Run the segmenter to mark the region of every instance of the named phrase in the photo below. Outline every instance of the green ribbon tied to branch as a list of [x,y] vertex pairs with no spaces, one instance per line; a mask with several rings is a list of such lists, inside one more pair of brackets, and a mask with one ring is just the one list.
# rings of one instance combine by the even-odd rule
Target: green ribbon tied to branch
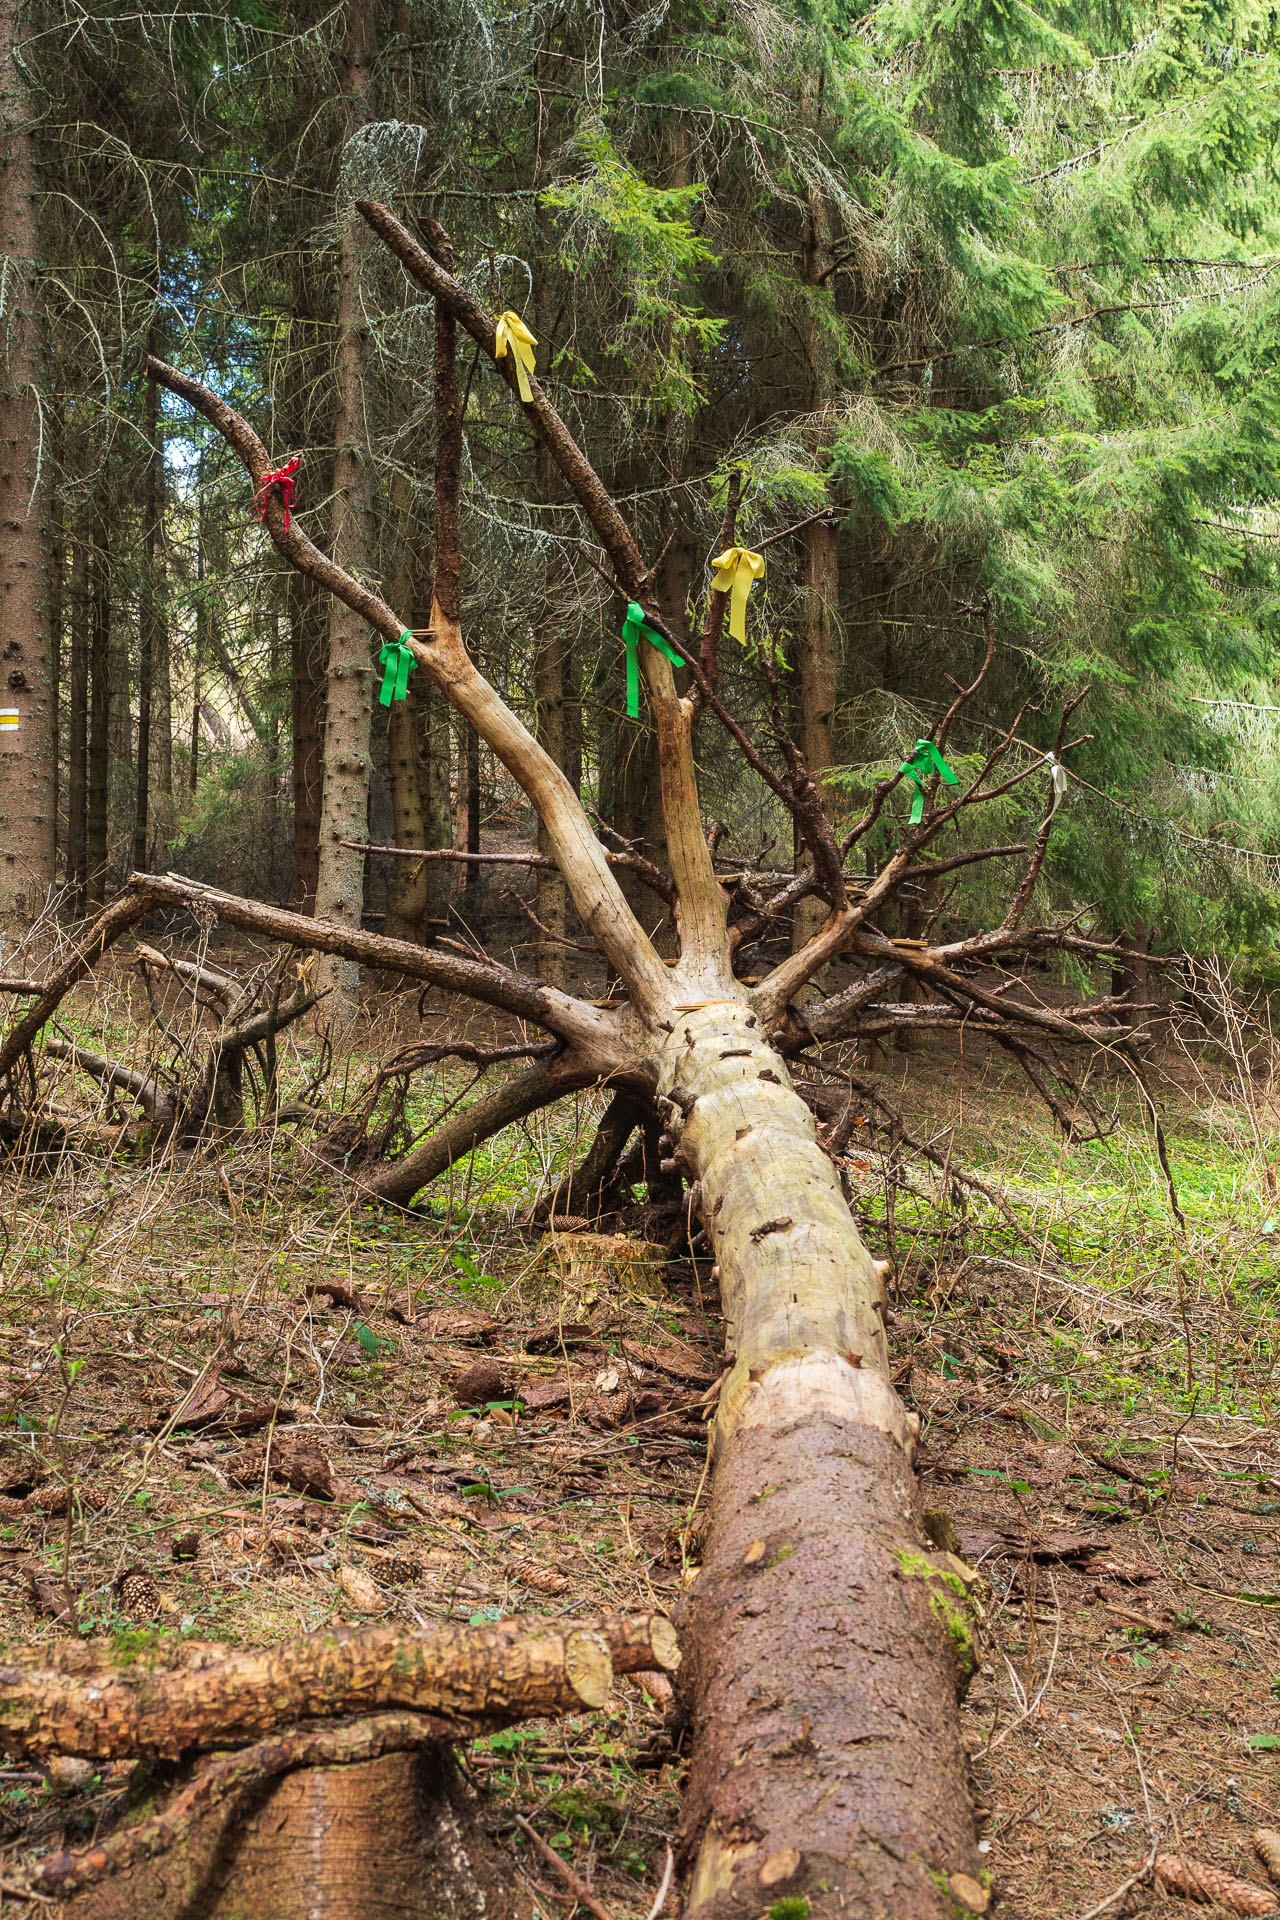
[[918,739],[911,757],[900,765],[899,771],[908,775],[915,784],[915,792],[909,816],[909,825],[917,825],[922,821],[926,796],[925,784],[935,773],[947,784],[958,784],[958,777],[931,740]]
[[412,637],[411,630],[404,630],[398,641],[384,643],[378,660],[383,669],[383,679],[379,697],[381,705],[389,707],[395,702],[407,698],[408,675],[418,664],[408,643]]
[[633,601],[628,604],[626,617],[622,629],[622,637],[626,650],[626,710],[629,717],[638,720],[640,713],[639,643],[642,637],[669,659],[676,666],[684,665],[684,657],[655,629],[646,622],[642,606]]

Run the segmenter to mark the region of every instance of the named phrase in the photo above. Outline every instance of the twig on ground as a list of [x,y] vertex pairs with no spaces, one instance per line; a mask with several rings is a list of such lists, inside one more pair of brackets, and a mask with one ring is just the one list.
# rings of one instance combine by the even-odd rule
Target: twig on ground
[[529,1839],[542,1859],[560,1875],[577,1900],[596,1916],[596,1920],[613,1920],[612,1914],[591,1892],[582,1879],[542,1838],[524,1817],[515,1815],[516,1824]]
[[674,1871],[674,1855],[672,1849],[668,1844],[663,1874],[657,1894],[645,1920],[658,1920],[665,1905],[671,1887]]

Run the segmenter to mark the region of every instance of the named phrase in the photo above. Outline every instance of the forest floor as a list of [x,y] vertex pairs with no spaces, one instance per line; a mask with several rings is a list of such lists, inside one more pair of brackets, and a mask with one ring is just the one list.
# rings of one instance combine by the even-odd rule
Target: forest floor
[[[172,1171],[94,1160],[9,1182],[0,1293],[0,1641],[64,1636],[69,1587],[83,1632],[267,1643],[338,1621],[463,1619],[675,1604],[696,1570],[706,1484],[706,1396],[720,1372],[720,1324],[705,1262],[654,1263],[635,1247],[552,1241],[519,1224],[535,1189],[567,1156],[587,1111],[512,1130],[405,1214],[349,1215],[293,1179],[291,1146],[205,1154]],[[1006,1194],[1019,1225],[925,1185],[887,1209],[876,1153],[852,1153],[846,1166],[872,1250],[895,1258],[894,1378],[920,1416],[925,1505],[944,1512],[984,1586],[983,1662],[962,1710],[997,1914],[1084,1917],[1144,1867],[1156,1844],[1266,1885],[1250,1834],[1280,1823],[1280,1447],[1275,1430],[1278,1223],[1269,1217],[1274,1116],[1251,1087],[1180,1066],[1159,1092],[1187,1229],[1176,1228],[1140,1105],[1116,1088],[1124,1125],[1105,1142],[1066,1150],[1001,1062],[892,1055],[884,1080],[909,1087],[913,1119]],[[569,1911],[514,1825],[523,1813],[623,1920],[648,1913],[678,1813],[684,1764],[662,1698],[626,1682],[603,1713],[477,1740],[464,1758],[493,1833],[523,1861],[544,1915]],[[137,1791],[126,1767],[105,1768],[85,1792],[61,1793],[29,1766],[0,1766],[0,1910],[21,1916],[24,1865],[105,1827]],[[1139,1883],[1107,1911],[1190,1915],[1184,1901]]]

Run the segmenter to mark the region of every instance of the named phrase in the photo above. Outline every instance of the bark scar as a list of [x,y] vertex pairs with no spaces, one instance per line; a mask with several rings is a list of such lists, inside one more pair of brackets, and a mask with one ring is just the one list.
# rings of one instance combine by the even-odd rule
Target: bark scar
[[773,1219],[763,1223],[750,1231],[750,1237],[752,1241],[757,1243],[770,1234],[791,1228],[794,1223],[792,1218],[788,1216]]

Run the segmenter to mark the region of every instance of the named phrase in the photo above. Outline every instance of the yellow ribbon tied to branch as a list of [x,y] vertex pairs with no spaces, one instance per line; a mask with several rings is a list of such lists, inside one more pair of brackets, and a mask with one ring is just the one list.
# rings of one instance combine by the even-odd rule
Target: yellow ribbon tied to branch
[[501,361],[510,349],[515,365],[520,399],[527,404],[533,399],[529,376],[535,369],[537,341],[520,316],[510,309],[499,315],[496,323],[495,358]]
[[746,640],[745,615],[748,596],[754,583],[764,576],[765,566],[763,554],[733,546],[714,558],[712,564],[718,570],[712,582],[714,591],[731,594],[729,627],[731,636],[741,642]]

